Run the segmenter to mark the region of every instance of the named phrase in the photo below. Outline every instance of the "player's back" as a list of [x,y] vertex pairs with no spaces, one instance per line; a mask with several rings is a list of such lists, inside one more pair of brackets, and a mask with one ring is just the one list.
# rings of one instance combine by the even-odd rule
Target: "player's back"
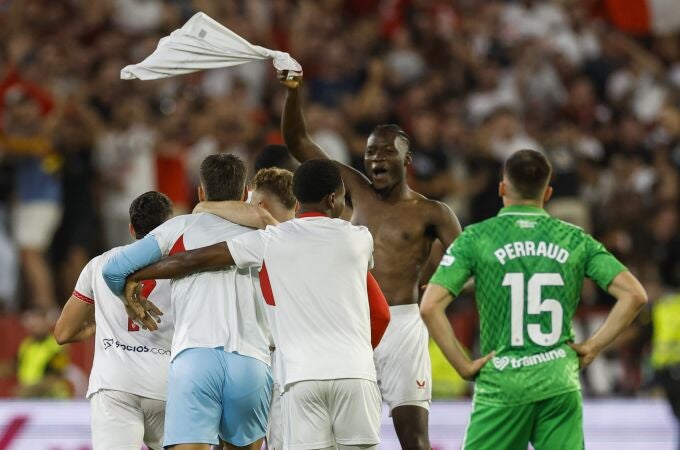
[[103,280],[102,271],[104,265],[119,248],[115,248],[92,259],[82,271],[75,288],[74,295],[82,300],[94,303],[96,327],[94,360],[87,394],[88,398],[101,389],[117,390],[159,400],[165,400],[173,330],[173,317],[170,307],[170,283],[165,280],[151,280],[143,283],[143,293],[162,310],[167,312],[163,315],[157,331],[144,330],[129,320],[121,300],[113,294]]
[[[623,268],[601,245],[581,229],[565,222],[552,218],[542,209],[525,206],[513,206],[502,209],[498,216],[467,228],[461,241],[454,244],[462,252],[459,257],[474,262],[470,269],[475,277],[476,298],[480,316],[481,351],[485,354],[495,350],[497,355],[482,369],[476,389],[477,400],[504,403],[524,403],[579,389],[577,355],[567,344],[574,336],[571,322],[579,301],[584,278],[590,277],[604,289]],[[442,263],[454,264],[455,257],[448,255]]]
[[266,302],[275,304],[275,337],[281,365],[280,373],[284,385],[301,380],[317,379],[357,378],[376,380],[370,337],[370,323],[366,281],[367,272],[372,266],[372,238],[366,227],[356,227],[345,221],[323,217],[306,217],[289,221],[268,229],[269,235],[264,257],[264,266],[259,277],[269,280],[272,294]]
[[[269,364],[269,331],[262,303],[254,287],[254,283],[258,282],[255,271],[233,267],[218,271],[200,272],[172,282],[172,302],[175,321],[175,332],[172,349],[173,358],[186,348],[209,348],[224,347],[225,351],[234,352],[259,359]],[[252,230],[206,213],[178,216],[171,219],[150,233],[155,237],[164,255],[172,254],[202,247],[225,241]]]

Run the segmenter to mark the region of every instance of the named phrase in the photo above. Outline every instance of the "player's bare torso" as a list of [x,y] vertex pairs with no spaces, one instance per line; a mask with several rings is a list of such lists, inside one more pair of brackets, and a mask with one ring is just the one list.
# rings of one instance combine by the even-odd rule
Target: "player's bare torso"
[[436,237],[433,222],[433,216],[438,210],[435,206],[435,202],[411,191],[407,197],[394,201],[381,200],[377,194],[363,196],[355,200],[352,220],[353,224],[366,226],[372,234],[374,241],[374,256],[375,266],[372,272],[380,285],[388,301],[391,306],[416,303],[418,299],[418,284],[422,269],[429,255],[432,243]]

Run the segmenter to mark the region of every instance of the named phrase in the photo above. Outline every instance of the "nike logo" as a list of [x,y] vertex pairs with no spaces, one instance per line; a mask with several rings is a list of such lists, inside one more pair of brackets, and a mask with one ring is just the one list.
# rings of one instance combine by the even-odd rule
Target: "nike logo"
[[417,387],[421,389],[423,389],[425,387],[426,381],[424,380],[422,381],[416,380]]

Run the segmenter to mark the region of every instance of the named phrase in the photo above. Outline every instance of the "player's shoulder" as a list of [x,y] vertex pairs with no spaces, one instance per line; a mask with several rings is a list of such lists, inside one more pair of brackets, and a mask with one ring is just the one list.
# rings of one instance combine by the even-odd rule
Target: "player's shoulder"
[[167,220],[161,224],[149,233],[150,235],[155,236],[172,233],[178,230],[184,229],[190,221],[194,221],[198,218],[193,216],[198,216],[198,214],[185,214],[175,216]]
[[558,218],[552,217],[550,217],[550,220],[555,222],[557,225],[565,228],[576,233],[587,235],[587,232],[581,227],[577,225]]

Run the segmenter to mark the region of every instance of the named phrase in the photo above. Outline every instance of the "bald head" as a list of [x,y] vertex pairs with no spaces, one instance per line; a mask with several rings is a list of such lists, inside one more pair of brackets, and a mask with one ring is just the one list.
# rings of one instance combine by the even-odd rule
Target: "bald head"
[[511,192],[506,193],[507,196],[516,197],[515,200],[534,200],[539,201],[543,198],[551,176],[552,169],[550,164],[543,154],[536,150],[520,150],[512,154],[506,161],[504,167],[504,181],[511,187]]

